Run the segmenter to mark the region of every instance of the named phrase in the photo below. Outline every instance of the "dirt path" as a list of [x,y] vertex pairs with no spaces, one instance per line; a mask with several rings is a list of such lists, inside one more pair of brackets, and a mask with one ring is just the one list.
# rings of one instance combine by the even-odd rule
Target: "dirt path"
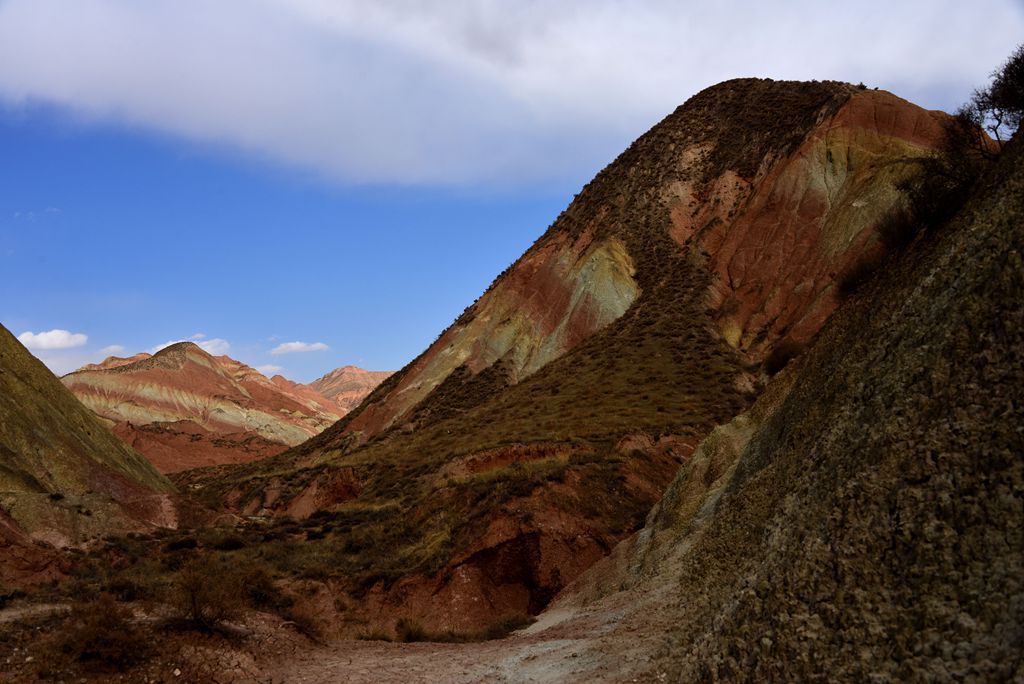
[[71,611],[69,604],[37,604],[17,607],[12,607],[0,610],[0,624],[5,624],[28,618],[40,617],[58,613]]
[[578,659],[575,640],[537,641],[526,638],[515,638],[498,642],[475,644],[392,644],[380,642],[341,642],[330,647],[309,652],[289,662],[282,663],[266,674],[272,682],[316,683],[345,681],[354,684],[401,682],[448,682],[452,684],[467,684],[475,682],[541,682],[572,681],[576,669],[581,674],[587,668],[573,668],[573,661]]
[[652,674],[651,650],[657,640],[649,630],[658,628],[657,619],[651,620],[651,610],[635,610],[642,604],[651,605],[652,596],[639,596],[628,592],[604,601],[597,607],[585,609],[566,609],[541,616],[541,620],[528,630],[503,640],[469,644],[397,643],[353,641],[338,642],[273,664],[262,672],[269,682],[316,684],[344,681],[353,684],[428,683],[471,684],[481,682],[520,683],[660,681],[656,673]]

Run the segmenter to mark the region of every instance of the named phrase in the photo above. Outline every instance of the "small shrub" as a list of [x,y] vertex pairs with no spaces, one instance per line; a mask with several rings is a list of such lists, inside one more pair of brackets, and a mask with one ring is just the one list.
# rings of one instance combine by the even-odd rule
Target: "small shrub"
[[199,558],[186,563],[178,573],[172,588],[171,603],[177,608],[178,616],[185,626],[202,631],[212,631],[218,624],[235,616],[240,608],[240,601],[236,586],[237,578],[231,578],[231,572],[224,565],[208,558]]
[[235,551],[246,547],[247,543],[241,536],[234,534],[227,534],[213,539],[210,544],[211,548],[220,551]]
[[60,651],[74,660],[95,667],[105,669],[124,670],[145,660],[149,655],[149,648],[143,634],[131,621],[132,615],[129,608],[119,605],[110,594],[103,594],[94,602],[73,607],[70,621],[70,628],[57,640]]
[[171,541],[163,546],[163,551],[168,552],[173,552],[183,550],[189,550],[197,548],[198,542],[195,537],[190,536],[186,536]]
[[103,587],[103,591],[122,602],[132,602],[150,599],[154,597],[156,593],[154,585],[150,579],[140,577],[134,574],[121,574],[108,581]]
[[391,635],[379,626],[375,625],[368,630],[361,632],[356,635],[356,640],[371,641],[385,641],[390,642],[394,640]]
[[276,584],[269,570],[264,565],[254,565],[242,575],[240,580],[241,586],[250,606],[259,609],[266,609],[278,611],[288,608],[294,603],[293,599],[284,593]]
[[409,618],[401,618],[396,625],[395,631],[396,631],[397,640],[405,643],[429,641],[429,635],[422,625],[416,621]]
[[286,608],[281,612],[281,616],[297,631],[301,634],[314,641],[319,641],[322,636],[322,627],[320,619],[312,608],[307,603],[298,603]]

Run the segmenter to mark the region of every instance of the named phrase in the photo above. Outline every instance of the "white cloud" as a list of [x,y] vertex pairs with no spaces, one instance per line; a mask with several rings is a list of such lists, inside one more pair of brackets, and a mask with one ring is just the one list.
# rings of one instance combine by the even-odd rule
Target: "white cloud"
[[116,344],[105,347],[99,350],[101,354],[108,355],[106,356],[122,354],[127,350],[124,346]]
[[230,343],[226,340],[219,338],[214,338],[200,341],[195,335],[187,339],[180,339],[168,341],[153,347],[147,350],[150,354],[154,354],[167,347],[180,342],[193,342],[208,353],[212,355],[226,355],[230,349]]
[[88,335],[80,333],[74,333],[61,329],[54,329],[49,331],[37,333],[27,331],[18,335],[18,340],[29,349],[36,350],[50,350],[74,348],[84,346],[88,340]]
[[44,363],[55,375],[60,376],[76,370],[84,365],[101,361],[94,352],[86,352],[82,350],[68,351],[58,351],[35,353],[38,359]]
[[268,377],[278,374],[283,370],[282,366],[271,364],[266,364],[264,365],[256,366],[255,369],[264,375]]
[[499,0],[435,3],[406,0],[219,0],[8,0],[0,3],[0,100],[54,102],[93,119],[128,123],[239,149],[346,181],[433,184],[543,182],[552,179],[584,179],[628,142],[700,88],[727,78],[753,75],[780,78],[835,78],[895,89],[933,106],[954,107],[980,85],[1024,35],[1024,10],[1018,0],[919,0],[900,3],[878,0],[842,5],[805,0],[784,3],[585,0],[503,2]]
[[197,333],[192,335],[189,339],[194,341],[195,340],[199,340],[204,338],[207,336],[203,333]]
[[230,349],[230,345],[228,341],[220,338],[215,338],[196,342],[200,347],[209,353],[215,355],[222,355],[227,354]]
[[276,355],[294,353],[310,352],[328,350],[329,346],[321,342],[309,343],[298,341],[283,343],[272,349],[270,353]]

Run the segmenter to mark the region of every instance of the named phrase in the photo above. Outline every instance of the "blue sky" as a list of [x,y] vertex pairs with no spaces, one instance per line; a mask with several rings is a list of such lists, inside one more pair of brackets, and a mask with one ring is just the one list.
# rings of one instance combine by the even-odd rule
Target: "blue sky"
[[[413,1],[240,0],[0,0],[0,321],[16,335],[68,331],[25,340],[59,374],[121,348],[126,355],[187,337],[255,366],[306,382],[342,364],[394,370],[415,356],[549,225],[582,184],[637,136],[699,89],[729,77],[836,78],[886,88],[930,108],[953,109],[1008,55],[1024,33],[1024,6],[1016,0],[857,3],[837,10],[823,3],[616,1],[422,3]],[[309,351],[271,352],[290,341]]]
[[[102,125],[82,126],[44,108],[0,115],[0,188],[0,298],[3,324],[16,334],[57,328],[88,335],[88,344],[63,350],[38,350],[64,370],[103,356],[92,352],[116,344],[131,353],[202,333],[200,341],[225,340],[230,344],[210,347],[257,366],[281,366],[292,377],[308,381],[334,367],[351,363],[374,369],[399,368],[422,348],[539,235],[568,201],[563,192],[500,193],[493,190],[375,186],[346,187],[164,137]],[[272,349],[292,340],[326,344],[330,349],[306,353],[270,354]]]

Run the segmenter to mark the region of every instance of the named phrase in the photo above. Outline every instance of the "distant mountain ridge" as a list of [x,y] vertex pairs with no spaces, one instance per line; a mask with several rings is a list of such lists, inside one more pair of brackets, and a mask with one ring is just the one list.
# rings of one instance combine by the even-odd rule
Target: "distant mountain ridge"
[[378,385],[392,375],[394,371],[369,371],[348,365],[334,370],[307,385],[329,399],[347,411],[353,409]]
[[[61,378],[65,385],[87,406],[108,423],[117,435],[149,458],[162,472],[172,472],[198,466],[245,462],[276,454],[319,433],[347,412],[345,407],[308,386],[293,382],[279,375],[269,378],[250,367],[227,356],[213,356],[193,342],[179,342],[153,354],[143,353],[126,358],[109,357],[99,364],[91,364]],[[346,401],[361,399],[357,390],[350,389]]]

